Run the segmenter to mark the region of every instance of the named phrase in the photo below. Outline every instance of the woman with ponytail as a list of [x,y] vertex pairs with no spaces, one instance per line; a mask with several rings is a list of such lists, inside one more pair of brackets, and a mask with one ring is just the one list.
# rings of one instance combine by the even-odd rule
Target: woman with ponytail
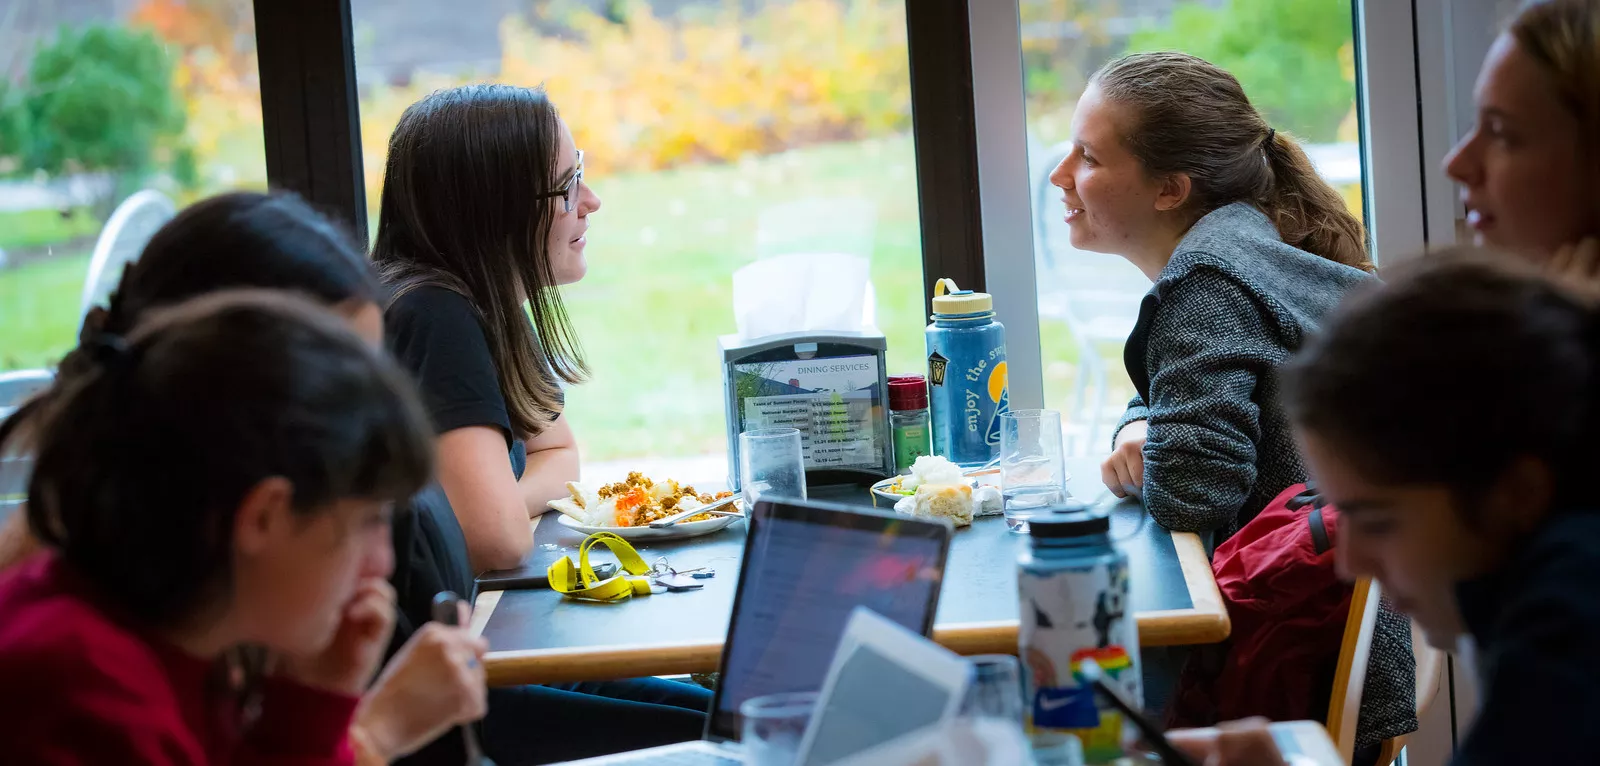
[[1103,468],[1103,480],[1118,495],[1140,493],[1153,518],[1170,529],[1230,536],[1284,489],[1307,479],[1283,413],[1275,403],[1274,372],[1349,288],[1369,278],[1363,228],[1333,189],[1320,179],[1297,142],[1268,125],[1231,74],[1201,59],[1181,53],[1147,53],[1117,59],[1094,74],[1074,113],[1072,149],[1051,178],[1062,190],[1073,247],[1122,255],[1153,281],[1125,351],[1125,363],[1138,392],[1119,424],[1114,453]]
[[[1277,368],[1294,354],[1351,287],[1370,280],[1363,228],[1334,190],[1319,177],[1298,142],[1268,124],[1231,74],[1201,59],[1181,53],[1146,53],[1119,58],[1094,74],[1074,113],[1073,148],[1051,177],[1061,187],[1074,247],[1124,256],[1153,281],[1125,350],[1125,364],[1138,392],[1123,416],[1101,478],[1116,495],[1139,494],[1153,519],[1172,530],[1210,533],[1217,543],[1236,532],[1284,490],[1309,478],[1278,397]],[[1415,730],[1414,667],[1406,621],[1387,609],[1380,617],[1356,742],[1363,748]],[[1148,703],[1157,708],[1169,685],[1167,665],[1183,659],[1152,654],[1146,661]]]

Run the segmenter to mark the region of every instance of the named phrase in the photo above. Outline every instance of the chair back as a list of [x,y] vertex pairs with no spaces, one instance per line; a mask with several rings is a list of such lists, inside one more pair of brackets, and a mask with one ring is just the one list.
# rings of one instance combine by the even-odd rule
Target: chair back
[[[1412,646],[1416,667],[1416,708],[1418,721],[1422,721],[1444,682],[1446,656],[1444,652],[1428,644],[1422,632],[1413,620],[1412,625]],[[1377,763],[1386,766],[1395,762],[1400,756],[1406,744],[1407,737],[1401,736],[1382,741]]]
[[1339,752],[1342,762],[1351,763],[1354,754],[1357,726],[1373,637],[1378,615],[1381,594],[1379,584],[1370,578],[1361,578],[1355,585],[1335,673],[1327,723],[1327,729]]
[[[23,502],[33,464],[32,455],[0,449],[0,521],[5,521]],[[0,373],[0,421],[4,420],[29,398],[51,385],[54,379],[54,373],[45,369],[35,369]]]
[[136,261],[155,232],[176,215],[176,206],[166,195],[154,190],[145,190],[133,194],[121,203],[111,215],[97,240],[81,296],[80,307],[80,322],[94,306],[104,304],[121,279],[124,268],[129,264]]

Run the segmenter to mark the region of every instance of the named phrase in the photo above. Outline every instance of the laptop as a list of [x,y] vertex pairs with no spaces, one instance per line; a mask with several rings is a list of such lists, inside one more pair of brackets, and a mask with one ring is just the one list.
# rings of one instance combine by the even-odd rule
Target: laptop
[[[930,636],[952,532],[950,524],[880,512],[874,509],[817,502],[762,499],[750,513],[739,581],[721,658],[719,682],[702,740],[570,762],[570,766],[629,766],[646,763],[661,766],[740,766],[744,763],[738,741],[743,727],[739,707],[747,700],[775,693],[820,690],[847,626],[858,608],[865,608],[899,626],[923,636]],[[813,727],[827,723],[813,718]]]

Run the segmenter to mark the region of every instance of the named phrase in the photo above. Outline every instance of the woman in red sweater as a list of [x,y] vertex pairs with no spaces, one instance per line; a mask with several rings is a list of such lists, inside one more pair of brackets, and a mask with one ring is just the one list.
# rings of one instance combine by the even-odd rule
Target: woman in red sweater
[[[420,488],[432,469],[428,422],[404,376],[334,315],[283,293],[221,293],[155,313],[125,339],[106,334],[90,341],[96,366],[28,414],[29,441],[37,452],[27,511],[31,530],[53,550],[5,574],[0,588],[0,739],[7,764],[344,764],[353,760],[347,732],[360,695],[383,656],[391,622],[389,505]],[[22,418],[0,425],[1,448]]]

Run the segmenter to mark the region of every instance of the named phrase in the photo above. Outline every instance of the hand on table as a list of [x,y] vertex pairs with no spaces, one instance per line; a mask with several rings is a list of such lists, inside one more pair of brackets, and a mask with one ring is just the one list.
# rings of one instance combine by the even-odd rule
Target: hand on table
[[1221,724],[1213,728],[1178,730],[1166,732],[1167,739],[1174,747],[1207,766],[1287,766],[1268,727],[1268,721],[1263,718],[1250,718]]
[[1144,466],[1142,452],[1148,433],[1148,425],[1145,420],[1129,422],[1118,434],[1112,454],[1102,464],[1102,481],[1115,496],[1122,498],[1142,492],[1144,477]]
[[280,672],[299,682],[322,690],[356,697],[361,695],[381,662],[389,641],[395,619],[395,594],[391,585],[382,577],[372,577],[362,581],[344,609],[341,622],[332,643],[317,655],[300,657],[281,657]]
[[386,665],[381,675],[359,705],[354,724],[367,744],[387,761],[412,753],[454,726],[478,720],[487,713],[485,669],[482,660],[489,647],[486,640],[470,635],[467,628],[428,623],[419,630]]

